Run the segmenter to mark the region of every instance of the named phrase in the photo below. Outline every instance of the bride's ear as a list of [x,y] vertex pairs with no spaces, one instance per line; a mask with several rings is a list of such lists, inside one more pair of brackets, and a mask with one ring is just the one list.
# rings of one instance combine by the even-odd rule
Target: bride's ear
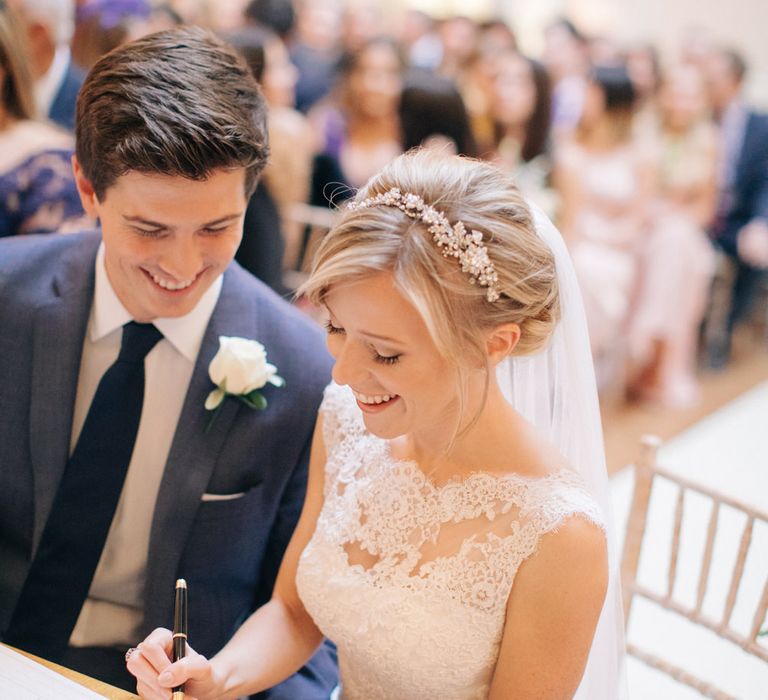
[[486,350],[489,362],[493,367],[511,354],[519,341],[520,337],[520,328],[518,324],[508,323],[496,327],[489,332],[486,337]]

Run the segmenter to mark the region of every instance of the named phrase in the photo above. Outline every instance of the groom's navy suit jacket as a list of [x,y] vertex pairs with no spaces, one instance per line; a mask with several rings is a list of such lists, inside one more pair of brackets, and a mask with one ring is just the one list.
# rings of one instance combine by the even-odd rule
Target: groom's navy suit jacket
[[[234,263],[225,271],[221,293],[203,340],[163,474],[153,518],[146,576],[143,636],[158,626],[171,627],[174,582],[178,576],[187,579],[190,588],[189,633],[191,645],[207,656],[216,653],[250,612],[269,599],[281,558],[299,516],[304,496],[311,436],[324,385],[329,381],[330,360],[319,328]],[[68,455],[82,346],[94,292],[94,262],[100,238],[97,233],[10,238],[0,242],[0,638],[6,628],[42,534]],[[229,398],[207,431],[212,414],[204,409],[204,400],[213,386],[206,372],[222,334],[260,340],[286,383],[283,388],[267,387],[268,408],[257,411]],[[269,698],[327,698],[337,676],[332,649],[324,645],[307,668],[270,693]],[[246,493],[232,500],[201,500],[204,493],[233,494]]]

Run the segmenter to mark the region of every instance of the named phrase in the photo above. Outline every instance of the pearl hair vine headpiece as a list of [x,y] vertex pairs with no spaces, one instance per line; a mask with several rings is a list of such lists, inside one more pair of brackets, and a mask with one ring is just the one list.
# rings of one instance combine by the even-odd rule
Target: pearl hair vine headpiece
[[433,239],[445,257],[454,257],[459,261],[462,271],[469,275],[471,283],[486,287],[486,297],[489,302],[494,302],[499,299],[498,276],[484,244],[482,232],[476,230],[468,231],[462,221],[451,224],[444,213],[427,204],[420,196],[412,193],[402,193],[399,188],[392,188],[386,192],[365,199],[359,202],[351,202],[348,206],[351,211],[380,205],[398,208],[411,218],[425,223]]

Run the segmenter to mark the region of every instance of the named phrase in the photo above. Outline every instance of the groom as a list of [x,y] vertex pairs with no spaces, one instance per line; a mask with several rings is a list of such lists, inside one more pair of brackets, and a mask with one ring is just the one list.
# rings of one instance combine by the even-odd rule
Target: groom
[[[171,626],[174,581],[181,576],[189,583],[189,642],[204,655],[216,654],[250,612],[269,599],[278,567],[302,507],[311,434],[330,364],[319,329],[231,261],[241,240],[244,211],[267,157],[264,101],[247,68],[222,43],[201,29],[185,28],[148,36],[102,58],[88,76],[78,99],[75,172],[83,206],[101,224],[101,233],[5,239],[0,245],[0,635],[3,641],[128,689],[135,686],[124,665],[125,650],[157,626]],[[229,394],[215,413],[204,406],[214,386],[207,371],[223,336],[259,341],[286,385],[265,384],[259,391],[268,404],[260,411]],[[324,646],[303,671],[263,696],[271,698],[327,698],[337,679],[334,652]],[[223,363],[230,390],[243,393],[264,382],[264,361],[252,343],[235,343],[236,354]],[[233,386],[250,361],[257,377],[250,387]]]

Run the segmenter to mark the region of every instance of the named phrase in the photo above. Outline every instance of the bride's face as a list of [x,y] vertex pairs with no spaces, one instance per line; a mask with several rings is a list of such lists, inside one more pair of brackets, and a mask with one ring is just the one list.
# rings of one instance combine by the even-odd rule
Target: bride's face
[[391,273],[379,273],[356,281],[334,285],[326,297],[328,312],[328,347],[336,361],[332,376],[337,383],[351,386],[368,430],[379,438],[390,439],[409,434],[423,440],[438,441],[453,433],[459,408],[455,367],[439,353],[420,315],[395,287]]

